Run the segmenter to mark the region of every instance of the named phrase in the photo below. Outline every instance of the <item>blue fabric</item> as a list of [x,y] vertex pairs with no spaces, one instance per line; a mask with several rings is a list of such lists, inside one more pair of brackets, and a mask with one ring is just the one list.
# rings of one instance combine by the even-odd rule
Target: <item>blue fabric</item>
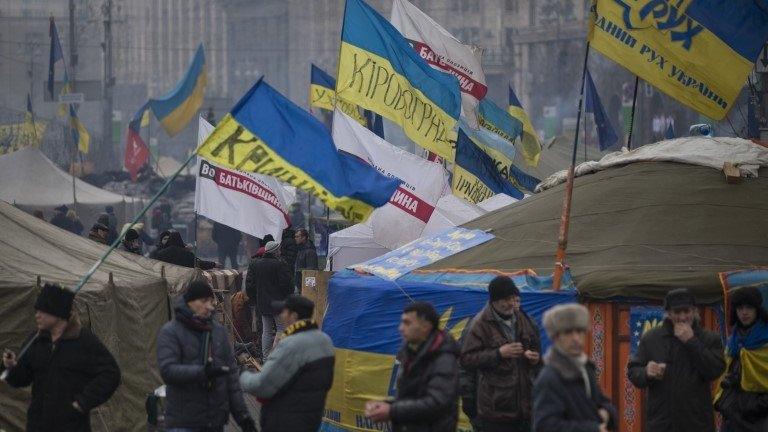
[[751,63],[755,62],[768,36],[768,2],[764,0],[693,0],[685,12],[685,14],[703,26],[720,39],[732,49]]
[[665,132],[665,138],[668,139],[673,139],[676,137],[674,128],[672,124],[670,123],[667,128]]
[[743,335],[739,333],[737,329],[734,330],[733,335],[729,338],[727,346],[729,356],[732,358],[737,358],[741,349],[753,350],[768,344],[768,324],[758,318],[758,320],[748,332]]
[[[49,28],[50,44],[49,61],[49,65],[47,87],[49,93],[53,98],[55,67],[55,63],[60,60],[64,60],[63,51],[61,47],[58,31],[53,18],[51,18]],[[66,65],[65,67],[65,81],[67,81]]]
[[497,194],[503,193],[517,199],[524,199],[524,194],[498,172],[492,158],[480,149],[467,135],[463,129],[459,129],[456,149],[455,164],[473,175],[492,191]]
[[522,108],[521,102],[519,100],[511,86],[508,89],[508,93],[509,105],[517,107]]
[[585,112],[594,114],[594,119],[597,127],[599,144],[599,150],[604,151],[613,147],[618,143],[618,137],[606,114],[588,69],[586,73],[585,106]]
[[384,133],[383,120],[382,116],[373,112],[369,110],[364,110],[363,115],[366,120],[369,129],[382,139],[385,139]]
[[154,114],[160,121],[172,112],[191,96],[197,85],[199,76],[205,72],[205,57],[202,42],[198,47],[192,62],[184,77],[177,85],[174,89],[161,97],[149,100],[149,104]]
[[318,85],[329,89],[335,92],[336,81],[333,77],[323,70],[315,65],[311,63],[311,84]]
[[478,108],[480,116],[488,122],[502,131],[508,136],[513,139],[519,137],[523,131],[523,126],[521,121],[513,117],[505,110],[499,107],[487,97],[480,101]]
[[243,97],[232,110],[231,114],[237,122],[263,141],[274,151],[290,164],[301,169],[309,176],[322,185],[337,197],[348,197],[360,200],[374,207],[379,207],[387,203],[400,183],[400,179],[388,178],[358,158],[343,152],[338,152],[327,128],[313,116],[293,103],[267,84],[264,80],[260,79]]

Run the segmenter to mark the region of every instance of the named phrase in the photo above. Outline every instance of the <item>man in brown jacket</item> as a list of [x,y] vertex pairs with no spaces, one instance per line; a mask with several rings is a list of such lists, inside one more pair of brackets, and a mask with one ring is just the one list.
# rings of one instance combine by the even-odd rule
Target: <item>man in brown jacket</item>
[[520,309],[520,292],[511,279],[505,276],[498,276],[491,281],[488,287],[490,301],[475,318],[462,346],[461,366],[470,372],[474,370],[478,372],[477,405],[477,414],[481,421],[484,432],[505,431],[530,431],[531,423],[532,392],[533,382],[540,368],[540,333],[534,321]]

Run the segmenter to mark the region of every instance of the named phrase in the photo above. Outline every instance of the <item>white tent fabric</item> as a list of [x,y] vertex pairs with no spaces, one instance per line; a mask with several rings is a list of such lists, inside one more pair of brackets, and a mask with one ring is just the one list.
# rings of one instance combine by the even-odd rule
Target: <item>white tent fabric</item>
[[429,236],[440,232],[446,229],[458,226],[482,215],[488,212],[477,205],[469,203],[453,195],[449,194],[444,196],[439,200],[435,209],[421,236]]
[[339,270],[368,260],[382,255],[390,251],[390,250],[374,241],[372,228],[365,224],[357,224],[331,234],[329,237],[329,252],[326,266],[326,270]]
[[519,201],[518,199],[514,198],[502,193],[498,193],[484,200],[476,205],[487,212],[490,212],[506,206]]
[[[58,167],[38,149],[33,147],[27,147],[0,157],[0,199],[30,212],[36,210],[43,210],[49,220],[52,215],[52,209],[63,204],[73,209],[73,196],[72,177]],[[74,179],[77,204],[74,208],[87,230],[104,210],[105,206],[112,205],[119,220],[123,222],[141,209],[141,199],[119,195],[96,187],[78,179]]]

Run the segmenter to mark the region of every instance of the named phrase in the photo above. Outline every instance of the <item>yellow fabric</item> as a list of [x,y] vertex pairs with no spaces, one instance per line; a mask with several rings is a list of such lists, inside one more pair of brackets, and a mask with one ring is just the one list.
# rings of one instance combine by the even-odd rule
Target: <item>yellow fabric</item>
[[0,143],[4,143],[0,147],[0,154],[10,153],[26,146],[39,146],[44,135],[47,123],[38,120],[34,124],[30,121],[26,121],[22,123],[0,125]]
[[[203,103],[205,89],[207,82],[207,73],[204,68],[198,77],[194,90],[190,96],[170,113],[161,120],[161,124],[163,128],[169,136],[173,136],[177,134],[194,118],[195,118]],[[142,125],[144,122],[142,117]]]
[[299,168],[291,164],[270,148],[267,143],[255,136],[237,122],[231,115],[227,114],[216,128],[206,140],[196,151],[200,156],[210,161],[229,168],[272,176],[320,198],[328,207],[339,212],[346,218],[356,223],[364,221],[373,212],[373,207],[361,201],[347,197],[337,197]]
[[342,41],[341,46],[336,93],[337,97],[379,114],[402,127],[406,135],[418,145],[450,161],[454,161],[455,155],[456,127],[457,121],[430,100],[419,90],[413,87],[405,77],[396,73],[389,60]]
[[523,125],[523,133],[519,140],[521,152],[527,164],[531,166],[538,166],[542,147],[537,134],[526,112],[520,107],[510,105],[508,108],[508,113],[513,117],[521,121]]
[[454,195],[472,203],[476,204],[496,194],[474,175],[468,171],[456,164],[454,166],[452,182],[452,191]]
[[754,350],[741,349],[740,355],[742,371],[741,378],[741,386],[743,390],[753,392],[768,393],[768,346],[764,346]]
[[76,129],[78,133],[78,150],[83,153],[88,153],[89,150],[90,136],[87,130],[83,124],[79,119],[75,118],[70,118],[71,127]]
[[[315,84],[310,84],[310,105],[333,112],[336,101],[335,90]],[[361,114],[357,105],[342,100],[338,100],[338,107],[346,114],[362,125],[367,127],[367,121]]]
[[[705,27],[692,38],[689,49],[685,49],[682,44],[671,40],[672,31],[678,29],[685,30],[685,25],[699,25],[691,19],[681,19],[678,27],[662,30],[657,29],[654,14],[648,14],[644,21],[640,19],[639,6],[630,7],[629,16],[634,29],[627,32],[623,15],[627,7],[614,0],[596,0],[596,11],[592,16],[592,27],[589,32],[589,40],[592,46],[601,53],[680,102],[710,118],[721,121],[740,92],[747,75],[755,65],[740,55]],[[682,18],[690,0],[686,0],[677,7],[677,13]]]

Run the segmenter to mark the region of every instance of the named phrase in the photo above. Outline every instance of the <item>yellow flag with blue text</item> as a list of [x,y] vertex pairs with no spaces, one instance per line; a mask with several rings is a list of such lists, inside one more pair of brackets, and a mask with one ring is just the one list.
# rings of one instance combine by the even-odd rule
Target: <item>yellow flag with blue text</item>
[[310,78],[310,106],[316,107],[330,111],[333,111],[336,104],[346,114],[364,126],[368,126],[366,118],[361,114],[358,106],[343,100],[336,100],[335,87],[336,89],[336,80],[323,70],[312,63]]
[[768,12],[761,2],[750,0],[595,0],[592,6],[592,23],[589,30],[588,40],[595,49],[680,102],[710,118],[720,120],[727,114],[741,90],[768,36]]
[[347,0],[345,9],[336,90],[337,97],[379,114],[402,127],[407,137],[420,146],[450,161],[454,160],[456,133],[455,128],[461,112],[461,99],[458,80],[453,76],[434,69],[413,50],[407,40],[384,18],[362,0]]

